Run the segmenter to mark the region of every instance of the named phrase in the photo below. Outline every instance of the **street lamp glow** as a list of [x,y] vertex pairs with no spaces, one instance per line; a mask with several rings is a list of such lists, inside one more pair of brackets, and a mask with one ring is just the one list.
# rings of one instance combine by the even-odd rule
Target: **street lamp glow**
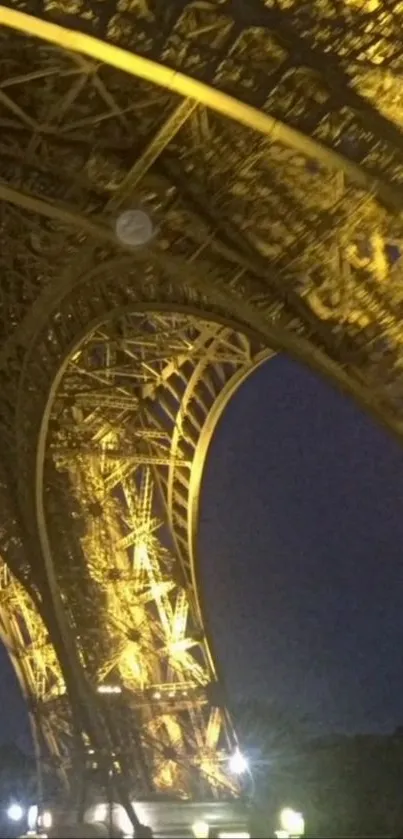
[[38,817],[39,813],[37,805],[33,805],[29,807],[27,819],[28,823],[28,827],[30,831],[34,831],[37,827]]
[[122,693],[122,689],[119,685],[115,685],[103,684],[97,686],[97,692],[100,694],[120,694]]
[[206,822],[202,821],[196,821],[192,826],[192,832],[195,839],[208,839],[209,835],[209,826]]
[[282,830],[290,836],[298,839],[304,835],[305,831],[305,826],[304,819],[301,813],[295,811],[291,808],[284,808],[280,815],[280,823]]
[[24,814],[23,808],[18,803],[14,803],[9,806],[7,811],[7,815],[10,820],[15,822],[19,822],[23,818]]
[[231,772],[236,775],[241,775],[248,771],[248,763],[246,759],[241,752],[237,748],[231,757],[229,761],[229,767]]
[[219,839],[250,839],[250,833],[243,831],[221,831],[218,835]]
[[50,829],[52,827],[53,821],[52,813],[49,811],[44,811],[41,818],[41,827],[46,830]]
[[105,803],[97,804],[93,812],[92,821],[97,822],[102,822],[106,821],[108,813],[108,809]]

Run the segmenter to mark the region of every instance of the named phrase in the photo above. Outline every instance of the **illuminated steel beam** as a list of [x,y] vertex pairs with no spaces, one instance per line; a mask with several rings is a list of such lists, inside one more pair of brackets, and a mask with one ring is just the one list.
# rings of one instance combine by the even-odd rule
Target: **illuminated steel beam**
[[155,137],[150,141],[146,148],[133,165],[126,175],[124,181],[120,184],[117,192],[107,206],[111,211],[115,210],[123,203],[133,195],[133,191],[155,162],[166,147],[172,140],[185,123],[194,112],[198,105],[197,100],[185,99],[174,110],[157,133]]
[[342,171],[350,181],[367,192],[374,195],[396,212],[403,212],[403,199],[399,191],[371,175],[344,156],[276,119],[229,95],[184,74],[142,56],[136,55],[104,41],[100,41],[84,33],[67,29],[59,25],[31,16],[12,8],[0,6],[0,26],[4,26],[53,44],[66,50],[73,51],[169,90],[188,100],[194,100],[224,117],[236,121],[273,141],[277,141],[337,171]]
[[73,733],[63,677],[57,657],[45,624],[28,593],[12,574],[0,558],[0,636],[15,671],[23,696],[26,701],[38,763],[38,777],[41,778],[41,767],[51,767],[58,775],[61,782],[66,786],[71,780],[72,758],[74,754]]
[[[154,314],[125,317],[125,341],[113,339],[119,332],[119,323],[102,324],[73,355],[55,396],[54,413],[60,420],[47,457],[68,480],[62,479],[63,491],[72,493],[86,522],[85,533],[79,537],[82,573],[91,579],[92,607],[86,596],[86,584],[73,583],[59,565],[58,584],[66,602],[74,602],[74,618],[78,633],[80,658],[103,695],[113,698],[115,726],[114,752],[122,758],[140,742],[153,786],[158,792],[176,791],[188,796],[211,795],[220,797],[236,793],[236,783],[229,770],[229,759],[237,741],[224,707],[220,704],[217,676],[203,626],[189,548],[180,534],[183,507],[192,480],[201,481],[202,467],[194,457],[195,448],[219,393],[234,376],[240,381],[258,362],[255,348],[248,340],[218,325],[201,323],[187,316]],[[128,397],[124,405],[120,402],[88,406],[80,400],[80,384],[85,385],[89,373],[108,381],[111,390]],[[156,388],[139,390],[139,399],[130,401],[132,381],[121,377],[130,363],[136,382],[153,370]],[[126,454],[131,440],[136,440],[137,454],[134,459]],[[164,337],[167,356],[161,358],[159,334]],[[56,530],[68,533],[71,527],[60,519]],[[168,440],[169,458],[158,455]],[[175,336],[175,356],[170,349],[169,335]],[[113,446],[115,454],[112,463],[108,455]],[[200,353],[201,340],[205,341],[205,353]],[[132,776],[133,788],[141,781]]]

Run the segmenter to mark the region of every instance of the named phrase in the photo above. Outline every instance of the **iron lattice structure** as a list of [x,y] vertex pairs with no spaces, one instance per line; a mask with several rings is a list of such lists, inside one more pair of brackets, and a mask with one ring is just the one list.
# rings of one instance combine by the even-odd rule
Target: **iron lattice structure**
[[[2,551],[1,629],[28,696],[35,721],[62,772],[68,777],[73,735],[107,775],[112,771],[133,793],[172,792],[185,796],[238,794],[226,762],[236,740],[206,636],[198,594],[195,562],[199,495],[205,457],[216,422],[232,393],[247,375],[274,352],[286,351],[334,381],[400,437],[402,432],[403,361],[401,319],[403,296],[401,260],[403,190],[402,2],[395,0],[192,0],[36,0],[0,5],[0,264],[0,316]],[[119,242],[114,231],[120,213],[141,206],[153,221],[155,236],[147,246],[133,250]]]

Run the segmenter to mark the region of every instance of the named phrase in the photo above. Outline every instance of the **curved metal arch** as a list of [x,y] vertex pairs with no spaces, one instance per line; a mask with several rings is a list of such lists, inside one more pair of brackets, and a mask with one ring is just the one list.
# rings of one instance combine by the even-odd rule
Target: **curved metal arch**
[[[321,375],[331,380],[337,386],[352,396],[367,410],[385,424],[401,439],[403,429],[400,422],[393,416],[385,417],[381,407],[376,404],[370,391],[319,350],[311,345],[301,337],[269,324],[256,312],[252,318],[245,318],[245,307],[237,303],[233,318],[227,316],[232,307],[232,299],[219,294],[219,305],[214,307],[200,301],[201,306],[186,304],[179,294],[174,302],[157,302],[153,299],[141,303],[141,294],[134,308],[163,308],[192,311],[207,320],[215,319],[246,332],[250,331],[267,345],[276,350],[289,352],[293,357],[309,366]],[[43,535],[43,512],[40,499],[42,494],[41,473],[44,455],[44,438],[49,416],[49,406],[62,373],[63,360],[81,339],[89,329],[105,319],[106,300],[101,302],[102,314],[96,313],[93,318],[84,316],[84,322],[78,330],[74,323],[72,337],[63,348],[62,355],[51,358],[55,363],[53,369],[56,376],[49,388],[49,380],[44,382],[47,393],[48,406],[43,413],[39,434],[39,442],[36,458],[37,465],[36,496],[39,506],[37,510],[40,538],[46,539]],[[46,566],[51,581],[52,575],[49,548],[45,541],[42,546],[46,560]],[[24,463],[26,450],[21,463],[21,486],[24,496],[27,490]],[[35,346],[31,344],[31,351],[25,359],[25,374],[29,376],[29,361]],[[21,425],[21,420],[17,411],[17,433],[24,435]],[[77,286],[82,278],[74,277],[72,286],[77,294]],[[46,346],[45,337],[38,353],[44,357]],[[20,379],[21,390],[26,386],[27,380],[25,376]],[[241,308],[243,315],[240,322],[237,316]],[[93,279],[96,275],[95,269],[89,276]],[[36,381],[33,386],[38,390]],[[127,309],[127,302],[122,308]],[[52,328],[51,321],[48,329]],[[34,376],[37,371],[36,364]],[[114,308],[113,304],[108,309]]]
[[[63,626],[63,611],[54,575],[51,549],[47,533],[43,502],[43,473],[47,432],[53,400],[70,356],[79,345],[87,333],[105,320],[105,315],[99,315],[82,329],[80,338],[76,335],[74,341],[67,349],[56,375],[49,388],[46,406],[42,416],[36,453],[35,502],[39,536],[47,573],[54,601],[58,606],[59,619]],[[306,364],[313,370],[331,381],[342,390],[357,400],[360,405],[385,424],[385,419],[383,414],[373,402],[371,395],[366,388],[352,381],[348,375],[319,351],[315,350],[298,336],[280,332],[276,329],[268,329],[265,337],[267,345],[278,351],[288,351],[296,360]],[[248,328],[217,314],[218,313],[204,312],[204,320],[216,320],[242,331]],[[136,310],[157,310],[172,309],[172,304],[162,304],[147,302],[136,306]],[[401,439],[403,430],[400,423],[391,421],[386,424]],[[203,318],[202,311],[183,305],[175,307],[177,311],[188,311]],[[262,340],[262,330],[250,333]],[[116,317],[119,313],[115,310],[109,317]],[[192,498],[196,498],[197,492],[193,489]],[[68,635],[65,627],[63,634],[65,639]],[[207,439],[204,445],[208,446]]]
[[[177,455],[180,448],[183,436],[183,427],[187,420],[192,418],[191,403],[197,402],[202,418],[198,415],[196,424],[204,426],[204,413],[208,418],[209,412],[205,398],[200,398],[197,390],[200,384],[206,392],[205,379],[209,366],[214,364],[213,358],[216,350],[227,336],[231,340],[231,332],[228,328],[227,335],[218,334],[206,350],[205,356],[198,361],[188,380],[185,390],[178,398],[180,406],[176,418],[176,423],[173,430],[171,445],[171,462],[169,473],[167,490],[168,512],[172,529],[175,525],[173,520],[175,501],[175,484],[177,480],[176,472],[178,468],[177,463]],[[187,439],[187,449],[190,450],[189,457],[193,467],[195,454],[198,444]],[[215,397],[213,384],[211,384],[207,398],[214,403]],[[196,432],[196,440],[200,438]],[[225,385],[222,380],[219,385]]]
[[[166,266],[161,255],[138,252],[135,256],[143,267],[155,263],[157,269],[166,270],[168,277],[177,290],[169,293],[158,283],[153,291],[144,293],[136,277],[136,303],[123,303],[124,310],[127,306],[172,309],[192,312],[202,318],[216,320],[233,328],[240,328],[247,334],[258,336],[262,343],[278,351],[284,351],[350,395],[366,410],[400,439],[403,434],[403,424],[384,402],[381,406],[376,396],[354,371],[347,371],[320,349],[301,335],[266,318],[264,313],[239,300],[235,295],[222,292],[215,277],[209,278],[207,290],[202,279],[193,269],[187,270],[175,260]],[[119,268],[129,272],[132,267],[131,261],[126,256],[119,259],[112,257],[104,264],[87,266],[86,270],[69,273],[66,286],[57,289],[56,298],[52,289],[39,301],[32,318],[28,318],[25,330],[26,340],[21,336],[25,349],[22,370],[19,380],[16,417],[17,437],[22,405],[21,400],[27,381],[30,377],[29,366],[36,353],[35,347],[42,343],[41,353],[48,354],[46,332],[60,331],[60,324],[57,320],[63,306],[73,313],[74,305],[68,303],[68,294],[72,295],[80,306],[80,294],[85,293],[85,285],[98,280],[97,287],[108,282],[108,272],[113,268]],[[122,305],[122,289],[115,302],[108,305],[105,298],[100,301],[102,314],[95,311],[93,315],[87,298],[84,309],[88,316],[84,315],[78,328],[74,327],[72,335],[65,346],[73,348],[85,333],[103,319],[105,311],[114,309],[116,313]],[[56,353],[54,373],[63,360],[64,349],[61,356]],[[38,306],[40,310],[39,325],[34,330]],[[114,281],[114,292],[119,289],[119,283]],[[193,290],[191,303],[189,299],[189,288]],[[95,293],[91,288],[90,295]]]
[[[187,551],[200,620],[204,621],[199,600],[199,589],[197,573],[197,534],[200,492],[208,449],[214,434],[216,426],[225,408],[237,389],[258,366],[273,356],[273,350],[261,349],[251,356],[250,360],[233,373],[229,373],[227,378],[216,382],[210,380],[210,387],[207,393],[204,376],[209,376],[209,368],[215,366],[211,358],[214,352],[214,346],[206,354],[206,358],[199,361],[192,374],[181,399],[177,423],[173,432],[171,448],[171,459],[172,465],[169,471],[168,492],[168,507],[170,515],[171,528],[177,531],[178,523],[173,521],[175,506],[175,485],[178,481],[176,471],[180,471],[175,454],[181,443],[182,424],[192,415],[192,402],[197,401],[199,407],[198,418],[202,430],[191,441],[187,438],[187,445],[190,450],[190,459],[192,464],[186,496],[184,500],[187,511],[186,524],[186,532],[183,537],[187,544]],[[199,399],[198,386],[203,390],[203,396]],[[229,340],[232,333],[228,330]],[[220,339],[220,335],[216,340],[217,345]]]
[[[64,620],[63,610],[54,573],[52,550],[47,529],[44,502],[44,465],[48,425],[54,398],[70,357],[81,343],[88,331],[88,324],[82,331],[81,339],[77,341],[77,332],[75,341],[68,349],[48,392],[48,400],[42,418],[37,452],[36,491],[36,509],[39,535],[47,573],[65,643],[65,647],[68,651],[70,664],[84,701],[89,701],[88,687],[86,682],[82,683],[82,674],[76,653],[70,642],[68,627]],[[206,454],[215,424],[230,397],[242,380],[242,376],[229,382],[227,388],[223,393],[222,399],[217,401],[212,411],[209,415],[211,426],[207,431],[199,449],[199,468],[202,456]],[[195,525],[201,473],[198,482],[194,477],[192,487],[192,552],[195,548],[194,543]],[[175,309],[172,303],[163,305],[149,302],[136,305],[135,309],[147,311],[151,309],[159,312],[163,308],[170,310]],[[204,320],[215,320],[229,326],[228,320],[210,312],[204,314]],[[202,314],[200,309],[191,309],[182,305],[182,311],[191,311],[194,316],[201,318]],[[92,329],[96,324],[105,322],[105,313],[92,321]],[[118,317],[119,311],[109,312],[107,320]],[[235,322],[230,325],[239,331],[244,331],[244,327]],[[262,337],[261,332],[253,336],[261,341]],[[127,311],[127,307],[122,307],[122,312]]]
[[66,50],[79,53],[141,79],[169,90],[185,98],[193,99],[224,117],[237,122],[261,134],[298,151],[334,170],[343,172],[350,181],[360,188],[376,196],[387,206],[400,213],[403,207],[402,198],[397,190],[366,172],[347,158],[299,131],[245,103],[217,89],[169,67],[78,31],[69,29],[5,6],[0,6],[0,25],[53,44]]
[[[239,299],[226,295],[213,283],[213,292],[207,299],[197,281],[188,287],[183,285],[181,270],[178,277],[172,278],[176,265],[170,266],[168,274],[170,285],[153,281],[150,286],[143,286],[138,274],[132,287],[127,277],[119,278],[107,276],[114,262],[112,258],[102,281],[96,287],[93,280],[103,272],[99,267],[70,278],[70,296],[58,297],[56,305],[42,322],[42,331],[33,343],[28,340],[28,351],[24,364],[24,375],[20,381],[20,394],[27,388],[30,394],[29,417],[24,417],[24,412],[28,407],[28,400],[22,400],[18,417],[17,431],[23,446],[18,453],[21,498],[33,523],[35,517],[36,525],[33,533],[38,538],[70,670],[82,702],[88,707],[92,704],[93,694],[83,676],[76,652],[71,642],[54,571],[52,549],[47,529],[44,502],[44,467],[47,431],[54,397],[71,354],[91,330],[104,321],[129,311],[168,311],[187,312],[200,319],[220,323],[225,327],[245,334],[262,345],[277,351],[286,351],[297,360],[305,364],[353,397],[367,410],[386,424],[401,438],[402,432],[401,424],[392,416],[386,418],[367,387],[299,335],[273,324],[258,310],[253,311]],[[197,508],[197,493],[193,484],[192,495]],[[35,474],[35,485],[30,484],[30,478]],[[34,452],[31,444],[37,439],[37,446]],[[143,265],[148,261],[148,256],[143,255]],[[104,732],[99,728],[99,742]],[[208,449],[208,435],[204,444]]]
[[[37,480],[41,482],[40,490],[41,494],[39,499],[42,519],[40,521],[41,529],[42,545],[45,544],[49,549],[48,559],[52,564],[51,546],[47,526],[43,495],[44,478],[42,469],[38,475]],[[64,363],[59,370],[58,375],[53,387],[53,394],[57,394],[58,386],[68,365],[71,358],[76,355],[77,349],[82,345],[82,341],[70,351],[65,359]],[[79,667],[75,649],[70,648],[69,653],[74,659],[70,661],[74,669],[74,673],[75,679],[79,679]],[[87,691],[87,685],[83,679],[80,683],[83,699],[88,698]],[[43,452],[43,461],[44,461],[46,442],[46,435],[42,438]],[[49,416],[52,410],[53,404],[52,399],[50,399],[47,408]],[[118,318],[118,312],[110,313],[109,320]],[[69,638],[68,627],[65,625],[65,637],[69,644]],[[203,638],[203,650],[208,646],[207,639]],[[56,590],[56,595],[55,602],[60,597],[56,585],[54,590]],[[93,330],[87,331],[86,336],[93,334]],[[196,317],[197,321],[201,321],[199,313]],[[101,324],[105,323],[105,317],[101,319]],[[214,675],[214,668],[212,667],[212,675]],[[156,307],[159,312],[161,307]],[[202,628],[203,624],[201,621],[200,625]],[[225,334],[225,329],[221,331]],[[52,569],[52,578],[53,576],[53,567]],[[59,608],[61,604],[59,600]]]

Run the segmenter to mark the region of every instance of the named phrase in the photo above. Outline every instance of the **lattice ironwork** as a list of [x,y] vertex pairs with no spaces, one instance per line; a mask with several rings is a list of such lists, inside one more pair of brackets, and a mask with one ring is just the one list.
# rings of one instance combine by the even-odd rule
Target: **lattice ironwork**
[[[217,678],[205,637],[193,568],[199,485],[211,428],[235,385],[271,352],[284,349],[333,379],[402,436],[402,135],[403,99],[401,93],[403,3],[362,1],[227,0],[102,2],[29,0],[0,6],[0,324],[1,432],[5,451],[1,491],[10,509],[0,533],[5,561],[42,606],[74,709],[96,708],[96,714],[79,715],[83,729],[102,753],[102,723],[110,717],[106,702],[120,702],[116,731],[108,722],[104,752],[126,766],[123,729],[137,761],[126,772],[134,789],[174,789],[189,796],[200,784],[215,790],[235,791],[224,770],[226,755],[236,740],[226,711],[205,690]],[[124,209],[142,208],[152,220],[154,236],[145,248],[128,249],[116,237],[116,222]],[[98,694],[111,680],[123,693]],[[138,626],[148,624],[140,643]]]
[[[132,787],[141,796],[157,791],[196,797],[235,794],[238,786],[228,767],[236,742],[206,638],[195,578],[196,520],[204,453],[225,396],[268,354],[259,345],[225,327],[185,314],[130,314],[104,324],[89,335],[71,357],[54,399],[50,423],[46,493],[49,531],[54,534],[53,550],[57,550],[57,580],[63,599],[71,613],[70,626],[77,641],[80,657],[95,689],[101,695],[112,730],[113,750],[127,769],[133,768]],[[87,522],[83,532],[65,534],[66,550],[62,550],[63,525],[56,513],[70,503],[74,497],[73,519]],[[133,765],[133,757],[140,749],[143,760]]]
[[36,606],[24,587],[14,578],[6,564],[1,559],[0,568],[0,636],[13,664],[23,695],[26,700],[39,760],[43,760],[46,754],[48,766],[58,773],[61,780],[66,786],[70,780],[71,762],[74,751],[72,740],[72,726],[63,678],[57,657],[46,627]]

